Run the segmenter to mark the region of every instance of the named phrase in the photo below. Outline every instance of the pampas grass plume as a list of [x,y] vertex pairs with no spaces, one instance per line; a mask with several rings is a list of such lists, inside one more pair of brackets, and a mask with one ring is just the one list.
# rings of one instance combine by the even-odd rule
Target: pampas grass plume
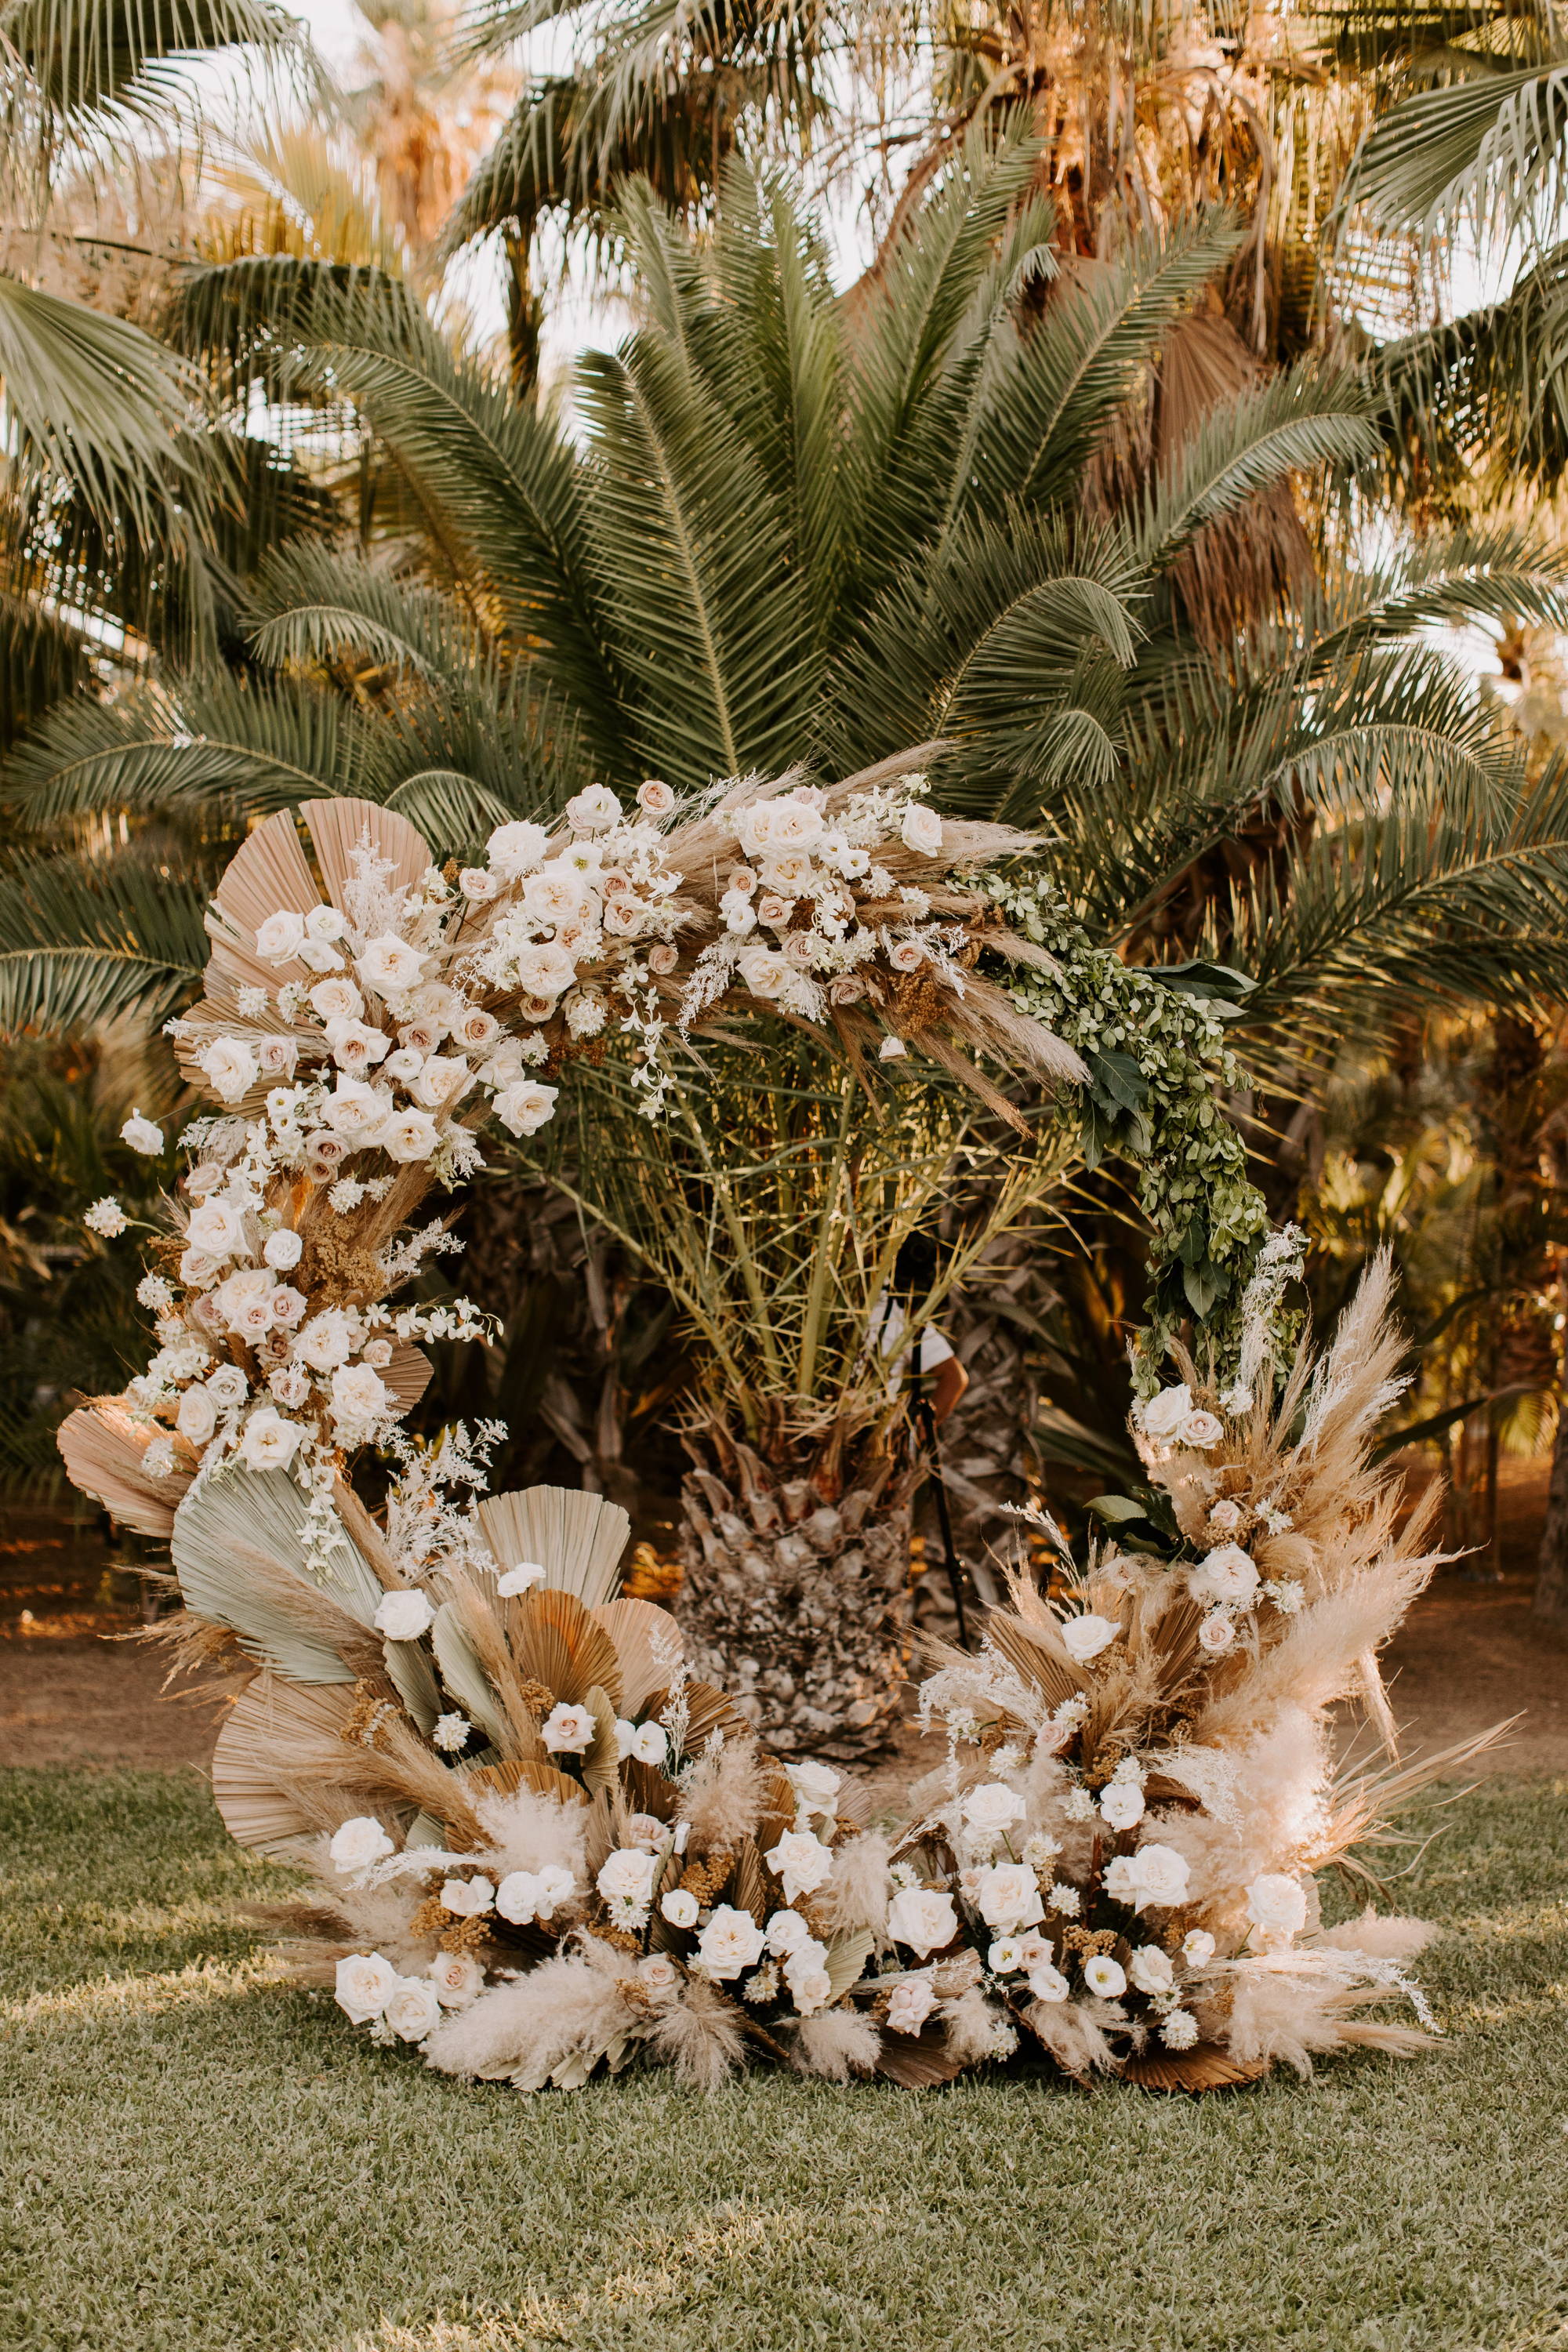
[[745,1737],[731,1737],[710,1746],[693,1771],[680,1803],[679,1818],[689,1823],[698,1847],[731,1845],[752,1832],[765,1806],[767,1789],[755,1740]]
[[795,2036],[795,2056],[800,2071],[842,2084],[853,2075],[873,2072],[880,2051],[881,2036],[873,2021],[859,2011],[836,2006],[800,2019]]

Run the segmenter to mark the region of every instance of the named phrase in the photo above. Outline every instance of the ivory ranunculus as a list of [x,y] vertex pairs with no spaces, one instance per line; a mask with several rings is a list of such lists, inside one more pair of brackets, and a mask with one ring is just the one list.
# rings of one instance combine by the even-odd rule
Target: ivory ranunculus
[[1156,1842],[1142,1845],[1131,1855],[1115,1856],[1107,1866],[1103,1885],[1114,1899],[1131,1904],[1140,1913],[1146,1907],[1171,1908],[1186,1898],[1191,1870],[1184,1857],[1168,1845]]
[[888,1908],[887,1932],[893,1940],[916,1952],[922,1958],[953,1941],[960,1929],[952,1897],[944,1892],[919,1886],[900,1888]]
[[330,1857],[335,1868],[345,1874],[363,1870],[395,1852],[394,1842],[375,1817],[354,1817],[342,1823],[331,1837],[329,1847]]
[[912,801],[906,805],[901,819],[900,833],[903,845],[916,855],[931,858],[941,857],[943,843],[942,823],[939,814],[925,803]]
[[434,1621],[435,1612],[427,1595],[417,1588],[385,1592],[376,1609],[374,1621],[376,1630],[390,1641],[413,1641],[421,1638]]
[[640,1906],[650,1904],[658,1870],[656,1857],[637,1846],[612,1851],[599,1869],[595,1882],[598,1892],[608,1900],[617,1900]]
[[1194,1409],[1189,1385],[1184,1382],[1163,1389],[1142,1409],[1142,1421],[1144,1433],[1158,1443],[1176,1438]]
[[1000,1932],[1016,1934],[1044,1918],[1044,1908],[1036,1872],[1026,1864],[1005,1862],[980,1871],[976,1890],[976,1907],[988,1925]]
[[1086,1612],[1061,1622],[1060,1630],[1061,1640],[1069,1655],[1078,1663],[1086,1664],[1098,1655],[1118,1638],[1119,1627],[1115,1622],[1097,1613]]
[[363,983],[384,996],[405,993],[418,984],[426,959],[421,951],[389,931],[367,942],[363,953],[356,959],[356,968]]
[[441,2005],[436,1986],[426,1978],[402,1978],[382,2012],[384,2024],[400,2039],[413,2044],[423,2042],[441,2020]]
[[1305,1890],[1297,1878],[1283,1873],[1264,1873],[1251,1882],[1247,1888],[1247,1916],[1259,1930],[1272,1937],[1290,1938],[1305,1927],[1308,1908]]
[[766,1861],[783,1884],[787,1903],[793,1904],[801,1895],[812,1893],[826,1881],[832,1870],[832,1853],[815,1835],[805,1831],[786,1832],[766,1854]]
[[334,1999],[353,2023],[363,2024],[383,2014],[403,1980],[384,1955],[374,1953],[350,1955],[336,1963]]
[[729,1980],[754,1964],[763,1955],[766,1938],[749,1910],[721,1904],[714,1909],[699,1940],[695,1962],[710,1976],[720,1980]]

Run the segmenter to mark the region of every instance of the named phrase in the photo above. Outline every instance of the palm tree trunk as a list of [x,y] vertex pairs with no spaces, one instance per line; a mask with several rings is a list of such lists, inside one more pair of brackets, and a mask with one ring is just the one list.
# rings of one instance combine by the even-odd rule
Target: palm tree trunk
[[1538,1571],[1533,1601],[1534,1614],[1559,1623],[1568,1623],[1568,1393],[1559,1400],[1559,1413],[1546,1509],[1538,1559]]
[[776,1415],[754,1448],[736,1436],[714,1410],[685,1436],[693,1465],[682,1486],[680,1549],[685,1575],[677,1608],[695,1669],[732,1695],[775,1752],[859,1759],[886,1748],[903,1714],[910,1631],[910,1502],[920,1465],[890,1450],[876,1430]]

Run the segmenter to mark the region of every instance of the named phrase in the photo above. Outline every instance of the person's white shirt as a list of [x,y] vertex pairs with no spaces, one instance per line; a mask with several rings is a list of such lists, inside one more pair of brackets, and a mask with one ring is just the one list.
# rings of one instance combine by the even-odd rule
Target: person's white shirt
[[868,1325],[868,1350],[874,1345],[889,1368],[889,1392],[895,1393],[910,1372],[931,1373],[955,1355],[952,1344],[933,1324],[922,1327],[914,1341],[902,1345],[908,1327],[908,1316],[903,1305],[889,1301],[885,1288],[874,1299]]

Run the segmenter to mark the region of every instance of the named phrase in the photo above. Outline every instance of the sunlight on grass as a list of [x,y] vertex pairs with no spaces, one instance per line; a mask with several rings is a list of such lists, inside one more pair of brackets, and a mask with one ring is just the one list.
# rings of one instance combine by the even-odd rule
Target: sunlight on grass
[[51,2352],[1568,2352],[1568,1835],[1563,1783],[1500,1783],[1469,1798],[1398,1899],[1450,1929],[1420,1967],[1448,2038],[1415,2063],[1354,2056],[1233,2098],[1157,2101],[1116,2084],[1086,2095],[1048,2077],[971,2079],[922,2099],[875,2084],[843,2091],[789,2077],[755,2077],[705,2100],[654,2073],[535,2099],[433,2076],[410,2052],[380,2053],[345,2028],[330,1998],[278,1981],[243,1906],[286,1885],[286,1875],[230,1845],[203,1790],[166,1775],[52,1773],[0,1775],[0,1838],[10,1872],[0,1904],[13,2271],[1,2339]]

